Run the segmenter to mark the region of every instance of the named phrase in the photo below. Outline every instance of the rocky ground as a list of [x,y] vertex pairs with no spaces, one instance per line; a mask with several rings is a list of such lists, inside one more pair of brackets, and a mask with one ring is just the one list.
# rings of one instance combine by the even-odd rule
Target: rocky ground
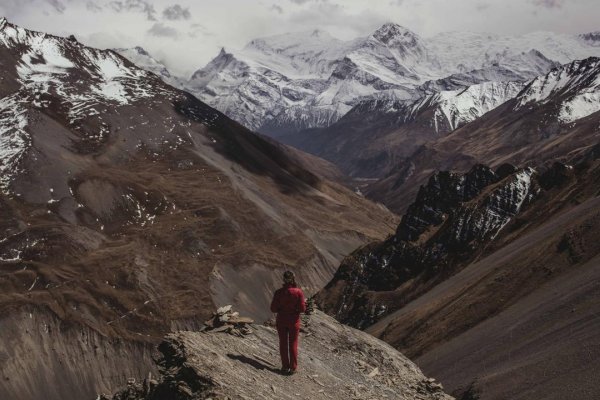
[[146,379],[141,383],[130,382],[127,388],[112,396],[101,396],[100,399],[126,400],[191,399],[451,399],[435,381],[424,376],[417,366],[389,345],[363,332],[343,325],[318,310],[311,318],[301,334],[300,347],[299,371],[293,376],[282,375],[279,371],[279,356],[276,330],[272,326],[254,325],[250,334],[237,336],[220,331],[195,332],[185,331],[168,334],[159,347],[162,355],[158,362],[161,375],[160,380]]

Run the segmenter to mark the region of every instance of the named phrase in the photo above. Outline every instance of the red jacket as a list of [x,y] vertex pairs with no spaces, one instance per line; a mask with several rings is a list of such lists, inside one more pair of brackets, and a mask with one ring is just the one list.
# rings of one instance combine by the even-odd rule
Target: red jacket
[[282,325],[294,325],[299,323],[300,319],[300,313],[304,313],[306,310],[304,295],[301,289],[291,284],[285,284],[281,289],[276,290],[270,307],[272,312],[277,314],[276,323]]

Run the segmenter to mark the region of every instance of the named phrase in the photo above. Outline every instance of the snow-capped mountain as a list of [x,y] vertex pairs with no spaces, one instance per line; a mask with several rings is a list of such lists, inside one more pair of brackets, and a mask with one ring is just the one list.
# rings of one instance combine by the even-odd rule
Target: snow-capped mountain
[[416,101],[411,107],[411,112],[407,115],[407,119],[413,118],[426,108],[433,106],[434,110],[433,122],[436,133],[440,133],[439,125],[443,124],[448,126],[444,133],[449,132],[465,124],[474,120],[514,97],[522,90],[524,84],[520,82],[485,82],[478,84],[472,85],[464,89],[443,91],[426,96],[421,99]]
[[559,102],[558,121],[565,123],[572,122],[589,115],[600,110],[600,58],[595,57],[570,63],[555,69],[545,75],[532,80],[518,97],[517,109],[532,103],[542,104],[551,100]]
[[[406,158],[396,157],[388,168],[389,174],[362,191],[368,196],[382,202],[392,209],[402,210],[408,197],[424,182],[434,169],[468,169],[473,163],[484,162],[495,167],[507,162],[523,165],[538,165],[557,157],[575,157],[600,140],[600,111],[598,95],[598,77],[600,73],[600,59],[595,56],[584,60],[573,61],[533,80],[516,96],[469,123],[460,126],[450,134],[429,137],[430,141],[407,155],[401,151],[429,132],[411,124],[410,129],[388,128],[382,136],[386,140],[372,140],[370,157],[380,159],[389,154],[400,154]],[[351,132],[351,139],[370,131],[371,126],[366,122],[355,132]],[[331,130],[344,119],[321,131],[322,136],[336,136],[337,131]],[[359,152],[354,151],[354,165],[365,156],[365,151]],[[343,137],[338,135],[338,148],[344,149]],[[366,120],[363,114],[354,119],[359,122]],[[422,117],[432,117],[426,112]],[[330,151],[333,140],[329,139]],[[350,156],[348,149],[344,155]]]
[[253,129],[277,136],[306,128],[327,126],[338,120],[360,102],[373,99],[416,100],[436,92],[458,90],[484,82],[524,82],[543,74],[561,64],[595,55],[600,55],[600,48],[595,45],[592,34],[579,36],[542,32],[510,37],[481,33],[449,32],[426,39],[397,24],[387,23],[368,36],[348,41],[338,40],[321,31],[287,34],[253,40],[241,51],[223,50],[208,64],[194,73],[186,85],[186,89],[231,117]]
[[150,55],[146,50],[139,46],[131,48],[120,48],[112,49],[139,67],[155,74],[161,78],[164,81],[172,86],[182,89],[183,85],[182,79],[172,74],[165,65]]
[[[164,90],[154,83],[154,76],[126,61],[113,52],[86,47],[76,41],[29,30],[10,24],[3,17],[0,21],[0,43],[6,52],[16,48],[26,49],[18,57],[14,74],[20,85],[14,87],[8,86],[6,94],[0,100],[0,190],[6,191],[13,178],[20,170],[20,162],[33,143],[28,130],[36,123],[36,111],[58,108],[68,124],[75,127],[81,120],[96,116],[93,132],[80,132],[88,146],[105,141],[110,131],[109,126],[103,120],[102,114],[108,106],[122,106],[144,99],[149,99]],[[4,82],[10,82],[10,69],[4,78]],[[61,99],[60,103],[55,102],[57,97]]]

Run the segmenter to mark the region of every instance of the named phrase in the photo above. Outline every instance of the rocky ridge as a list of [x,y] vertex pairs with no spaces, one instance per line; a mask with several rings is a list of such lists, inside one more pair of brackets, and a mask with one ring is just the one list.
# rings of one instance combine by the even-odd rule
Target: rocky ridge
[[310,318],[310,323],[301,330],[299,371],[291,377],[279,374],[279,355],[277,333],[273,327],[255,325],[252,334],[239,337],[220,332],[177,332],[169,334],[159,346],[161,355],[157,361],[160,373],[160,378],[145,380],[137,384],[132,380],[129,387],[111,396],[101,396],[100,399],[125,400],[191,399],[286,399],[309,398],[345,399],[351,398],[372,399],[451,399],[434,379],[427,379],[416,365],[385,343],[365,333],[343,325],[318,310]]
[[484,82],[467,87],[424,94],[416,100],[402,100],[376,99],[362,101],[336,122],[327,128],[307,130],[278,138],[283,142],[326,159],[334,163],[351,176],[359,178],[382,178],[395,169],[400,162],[411,155],[426,143],[440,138],[473,121],[513,98],[524,88],[525,84],[521,82]]
[[484,165],[477,165],[465,174],[441,171],[433,175],[425,186],[421,187],[414,203],[410,205],[395,234],[382,243],[372,244],[356,251],[342,263],[334,278],[318,296],[325,310],[344,322],[363,329],[371,325],[383,316],[398,309],[412,299],[452,274],[485,249],[485,245],[494,239],[506,225],[520,213],[522,208],[535,199],[539,189],[534,169],[528,168],[519,170],[507,163],[494,171]]
[[[541,168],[535,179],[539,190],[535,197],[483,250],[479,256],[462,265],[460,270],[368,328],[368,332],[380,337],[417,361],[424,370],[440,379],[450,392],[458,396],[470,391],[479,393],[481,399],[502,398],[525,399],[532,398],[565,399],[594,398],[598,396],[598,387],[590,376],[590,371],[596,371],[600,325],[594,315],[600,303],[598,281],[600,245],[596,239],[600,231],[600,153],[597,144],[572,160],[570,165],[558,162]],[[385,300],[385,293],[380,291],[380,299]]]
[[597,279],[600,246],[595,238],[600,230],[600,150],[593,137],[585,136],[580,149],[561,154],[560,160],[541,162],[534,169],[517,169],[506,163],[493,169],[478,164],[466,173],[437,172],[420,188],[414,203],[407,210],[395,234],[385,241],[367,245],[346,258],[333,279],[317,297],[327,312],[384,340],[414,359],[428,372],[439,378],[454,396],[468,398],[542,398],[563,399],[592,398],[598,395],[598,387],[588,373],[597,369],[596,358],[600,326],[592,316],[599,304]]

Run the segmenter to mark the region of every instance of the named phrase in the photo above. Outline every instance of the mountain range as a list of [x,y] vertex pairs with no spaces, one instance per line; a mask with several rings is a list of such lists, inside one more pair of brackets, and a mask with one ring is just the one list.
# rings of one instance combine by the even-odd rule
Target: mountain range
[[[525,82],[547,72],[558,65],[600,54],[597,38],[593,34],[577,35],[564,35],[548,32],[541,32],[512,37],[470,32],[446,32],[426,39],[397,24],[387,22],[370,35],[347,41],[339,40],[320,30],[285,34],[251,40],[241,51],[223,49],[211,62],[181,81],[187,91],[249,128],[277,137],[309,128],[322,128],[331,125],[363,101],[380,99],[413,101],[436,92],[461,89],[483,82]],[[122,52],[126,57],[131,55],[129,50]]]

